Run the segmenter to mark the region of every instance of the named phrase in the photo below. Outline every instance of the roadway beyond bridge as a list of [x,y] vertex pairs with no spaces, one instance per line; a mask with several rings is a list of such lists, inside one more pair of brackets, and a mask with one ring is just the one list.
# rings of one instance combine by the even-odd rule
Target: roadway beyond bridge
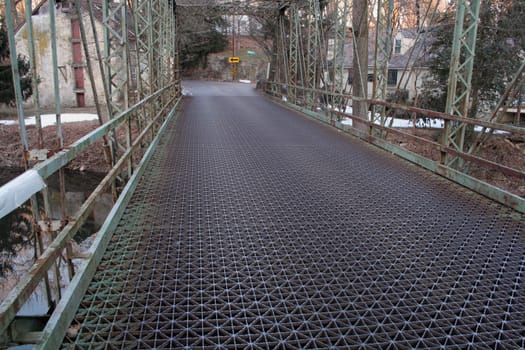
[[124,349],[138,348],[217,349],[333,349],[352,348],[387,349],[432,348],[525,349],[525,224],[515,212],[389,154],[282,107],[257,94],[248,84],[189,82],[184,85],[194,95],[185,101],[182,115],[168,126],[95,274],[61,348]]

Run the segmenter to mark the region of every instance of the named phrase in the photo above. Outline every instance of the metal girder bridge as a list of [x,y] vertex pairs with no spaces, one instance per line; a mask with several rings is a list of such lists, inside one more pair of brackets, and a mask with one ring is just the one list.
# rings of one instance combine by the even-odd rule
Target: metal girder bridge
[[[287,102],[289,106],[395,154],[521,212],[525,212],[525,200],[520,196],[495,187],[471,175],[472,164],[503,173],[516,181],[525,181],[525,171],[480,156],[477,151],[497,130],[525,138],[524,128],[498,123],[500,107],[506,105],[522,91],[525,80],[525,63],[510,83],[490,121],[467,118],[480,0],[458,1],[446,114],[387,101],[389,61],[393,48],[393,34],[396,30],[393,18],[394,0],[376,1],[376,16],[363,15],[360,19],[376,29],[374,63],[355,59],[364,55],[358,41],[363,39],[354,19],[361,17],[355,10],[358,0],[235,1],[185,0],[76,1],[70,10],[79,24],[80,36],[71,41],[82,44],[83,62],[78,68],[86,69],[101,126],[69,147],[64,147],[61,123],[61,83],[57,56],[55,0],[49,0],[49,40],[51,44],[57,128],[57,145],[45,145],[41,139],[36,150],[28,143],[19,72],[13,69],[17,99],[17,108],[27,171],[23,178],[5,188],[18,190],[21,183],[30,183],[20,198],[31,201],[37,256],[36,262],[0,306],[0,341],[33,343],[43,337],[42,330],[30,330],[15,315],[38,286],[43,285],[49,306],[60,305],[59,313],[74,308],[74,304],[58,304],[62,297],[61,281],[76,286],[66,292],[69,299],[78,301],[86,286],[80,281],[72,263],[73,258],[87,259],[84,270],[93,274],[108,242],[100,237],[86,256],[73,256],[70,242],[94,207],[98,196],[110,187],[116,203],[103,230],[111,230],[116,223],[110,219],[121,215],[158,141],[158,134],[176,114],[182,91],[179,66],[177,7],[189,7],[219,15],[239,15],[262,16],[274,20],[273,54],[265,87],[267,93]],[[55,174],[59,174],[61,198],[65,198],[64,167],[97,141],[102,142],[110,171],[76,214],[67,217],[62,204],[62,217],[53,216],[46,184]],[[24,17],[7,1],[6,17],[12,62],[17,60],[17,27],[26,24],[37,124],[39,129],[39,86],[32,14],[44,5],[25,0]],[[417,118],[440,118],[445,124],[443,140],[427,139],[392,128],[394,111],[409,115],[415,126]],[[438,150],[439,159],[415,153],[399,146],[407,140],[422,143],[428,153]],[[367,81],[360,85],[363,91],[350,91],[350,80],[371,76],[373,89],[369,99]],[[483,131],[467,148],[465,142],[465,130],[480,126]],[[346,110],[353,104],[365,105],[358,116]],[[394,95],[405,87],[409,78],[398,80]],[[343,118],[365,126],[354,128],[340,122]],[[430,1],[426,12],[430,19],[435,9]],[[59,269],[65,262],[68,266],[67,277]],[[351,56],[356,63],[350,68],[346,64]],[[45,329],[48,339],[57,330]],[[411,65],[403,74],[410,75],[415,68]],[[422,36],[423,28],[418,28],[416,38]],[[10,211],[23,203],[11,203]],[[53,325],[59,328],[67,326],[59,322]],[[43,236],[54,238],[47,243]],[[399,138],[392,141],[391,134]]]

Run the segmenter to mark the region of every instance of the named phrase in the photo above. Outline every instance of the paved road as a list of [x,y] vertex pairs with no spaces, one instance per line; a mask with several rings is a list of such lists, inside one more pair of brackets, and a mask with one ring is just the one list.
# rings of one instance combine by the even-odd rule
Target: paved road
[[62,348],[76,347],[212,349],[301,349],[356,348],[384,349],[435,348],[516,349],[525,347],[525,247],[524,224],[512,219],[512,212],[397,158],[275,104],[255,92],[248,84],[189,82],[184,85],[193,94],[185,100],[183,116],[169,126],[83,300],[74,322],[79,331],[66,337]]

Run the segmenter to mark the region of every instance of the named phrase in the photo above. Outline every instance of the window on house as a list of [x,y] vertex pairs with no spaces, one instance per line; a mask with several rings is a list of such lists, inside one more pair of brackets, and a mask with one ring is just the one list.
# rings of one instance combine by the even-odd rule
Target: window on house
[[373,82],[375,78],[374,74],[373,73],[369,73],[367,78],[368,82]]
[[352,73],[349,69],[348,74],[347,82],[350,86],[353,82],[352,75]]
[[389,71],[388,69],[387,85],[390,86],[397,86],[398,72],[397,70],[390,69]]
[[394,53],[396,54],[400,54],[401,52],[401,43],[402,43],[401,39],[395,39]]

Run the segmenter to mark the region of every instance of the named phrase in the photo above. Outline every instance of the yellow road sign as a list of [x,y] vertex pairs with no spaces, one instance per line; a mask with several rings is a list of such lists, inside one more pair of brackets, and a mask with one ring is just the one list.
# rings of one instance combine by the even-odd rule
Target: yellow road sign
[[240,58],[235,56],[232,56],[228,58],[228,62],[231,63],[238,63],[240,62]]

